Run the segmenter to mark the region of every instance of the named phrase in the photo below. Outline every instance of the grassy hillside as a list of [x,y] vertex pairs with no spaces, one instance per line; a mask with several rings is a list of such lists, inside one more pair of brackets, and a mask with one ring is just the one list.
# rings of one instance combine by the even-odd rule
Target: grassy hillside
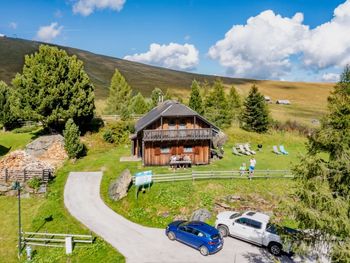
[[[82,50],[66,47],[60,47],[66,50],[70,54],[74,54],[84,61],[85,67],[88,74],[96,87],[96,96],[98,109],[102,108],[108,92],[108,86],[115,68],[118,68],[125,77],[135,91],[140,91],[145,95],[149,95],[153,88],[158,87],[164,90],[169,89],[172,94],[183,97],[189,94],[190,89],[190,85],[193,79],[201,81],[207,80],[210,82],[218,77],[212,76],[188,73],[151,66],[96,54]],[[264,95],[268,95],[273,99],[291,99],[292,105],[287,107],[283,106],[273,105],[270,108],[274,118],[282,120],[291,119],[297,119],[305,123],[310,123],[311,119],[318,118],[325,110],[326,99],[333,84],[321,83],[285,82],[229,78],[221,77],[222,81],[228,86],[233,85],[237,88],[242,95],[246,95],[253,83],[257,84]],[[21,72],[25,54],[30,54],[36,51],[41,43],[32,41],[10,38],[0,38],[0,79],[9,83],[17,72]]]

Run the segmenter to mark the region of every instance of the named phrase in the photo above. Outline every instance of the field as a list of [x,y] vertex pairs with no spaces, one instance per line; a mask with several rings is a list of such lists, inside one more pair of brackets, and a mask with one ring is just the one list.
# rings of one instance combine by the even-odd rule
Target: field
[[12,151],[23,147],[30,142],[34,135],[30,133],[21,133],[17,134],[10,132],[0,132],[0,157],[6,154],[10,151]]
[[[113,73],[116,68],[123,74],[135,92],[139,91],[147,97],[155,87],[160,88],[165,91],[167,90],[176,97],[188,97],[192,80],[195,79],[200,82],[206,80],[210,82],[215,80],[217,76],[204,75],[178,71],[161,68],[96,54],[82,50],[66,47],[60,47],[66,50],[70,54],[75,54],[80,59],[84,61],[85,68],[95,87],[97,113],[101,115],[108,92],[108,87]],[[264,95],[269,96],[274,100],[281,99],[289,99],[293,105],[286,106],[271,104],[270,107],[273,118],[283,121],[288,120],[297,120],[302,123],[310,125],[312,119],[319,119],[326,109],[326,99],[334,84],[330,83],[311,83],[245,79],[220,77],[228,89],[233,84],[243,96],[247,95],[251,86],[255,83]],[[30,54],[36,51],[40,44],[39,42],[10,38],[0,38],[0,80],[10,83],[16,72],[21,72],[23,65],[25,54]]]

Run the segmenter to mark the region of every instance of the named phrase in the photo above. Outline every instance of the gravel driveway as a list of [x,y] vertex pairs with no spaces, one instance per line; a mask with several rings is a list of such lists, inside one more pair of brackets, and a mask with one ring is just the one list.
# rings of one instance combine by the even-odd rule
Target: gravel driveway
[[[64,198],[65,206],[72,215],[92,231],[109,243],[125,256],[127,262],[138,263],[154,263],[158,262],[165,263],[169,262],[184,263],[199,262],[222,263],[227,262],[231,263],[258,262],[273,262],[271,256],[266,250],[232,238],[226,238],[223,249],[216,254],[204,257],[196,250],[180,243],[176,241],[171,241],[166,237],[163,229],[145,227],[134,223],[128,220],[111,210],[102,200],[100,196],[100,185],[102,177],[102,172],[71,172],[65,185]],[[285,258],[282,262],[291,262],[289,259]]]

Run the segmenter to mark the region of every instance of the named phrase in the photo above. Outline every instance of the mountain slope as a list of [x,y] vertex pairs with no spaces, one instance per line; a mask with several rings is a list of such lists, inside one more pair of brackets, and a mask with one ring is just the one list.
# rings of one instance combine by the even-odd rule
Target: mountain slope
[[[213,76],[189,73],[151,66],[116,58],[95,54],[90,52],[68,47],[59,47],[66,50],[70,54],[75,54],[80,59],[84,61],[85,69],[95,86],[95,91],[98,109],[101,109],[104,101],[108,93],[108,85],[116,67],[123,74],[131,86],[136,91],[140,91],[145,95],[149,95],[152,90],[156,87],[160,88],[164,90],[169,89],[170,93],[178,96],[185,97],[189,94],[191,83],[193,79],[200,81],[206,80],[211,82],[217,78],[217,76]],[[228,86],[234,85],[242,95],[246,95],[251,85],[256,83],[263,94],[269,96],[274,100],[279,99],[288,99],[292,101],[292,106],[287,106],[271,105],[270,108],[274,118],[283,120],[296,118],[304,122],[309,123],[311,119],[318,118],[325,111],[326,99],[333,84],[323,83],[309,83],[256,80],[233,78],[220,77],[223,82]],[[25,54],[30,54],[35,52],[42,43],[38,42],[20,39],[0,37],[0,80],[10,83],[17,72],[21,72],[23,65]]]

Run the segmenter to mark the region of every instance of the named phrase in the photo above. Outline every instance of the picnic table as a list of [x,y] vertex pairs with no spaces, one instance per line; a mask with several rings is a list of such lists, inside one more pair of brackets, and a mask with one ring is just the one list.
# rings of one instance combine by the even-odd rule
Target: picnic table
[[171,165],[169,166],[176,168],[187,167],[191,167],[192,163],[192,161],[190,160],[171,160],[169,164]]

